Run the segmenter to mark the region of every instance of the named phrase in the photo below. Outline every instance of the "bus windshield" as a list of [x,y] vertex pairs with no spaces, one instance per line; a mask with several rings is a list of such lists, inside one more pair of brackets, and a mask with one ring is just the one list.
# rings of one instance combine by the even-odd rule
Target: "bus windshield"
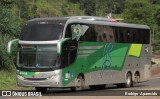
[[24,45],[20,47],[19,45],[18,61],[18,66],[21,67],[34,67],[38,68],[51,67],[59,66],[60,63],[58,54],[57,53],[56,45],[30,45],[28,46]]
[[61,25],[57,24],[28,24],[27,26],[26,24],[22,30],[22,32],[20,36],[20,40],[31,41],[44,41],[57,40],[61,38],[62,36],[63,28],[65,28]]

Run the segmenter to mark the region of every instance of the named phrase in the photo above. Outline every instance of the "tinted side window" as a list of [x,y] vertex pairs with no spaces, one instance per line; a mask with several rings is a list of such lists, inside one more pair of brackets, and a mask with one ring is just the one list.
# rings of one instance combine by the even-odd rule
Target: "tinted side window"
[[104,25],[95,25],[95,30],[97,34],[96,39],[97,42],[115,42],[114,30],[113,27]]
[[116,41],[120,43],[130,43],[145,44],[149,44],[150,40],[150,31],[149,30],[141,29],[128,28],[116,27],[115,28]]
[[79,41],[98,42],[116,42],[114,41],[121,43],[130,43],[145,44],[149,44],[150,40],[150,32],[149,30],[141,29],[130,28],[120,27],[114,27],[103,25],[87,24],[83,24],[76,23],[68,25],[66,32],[65,37],[69,37],[71,38],[73,37],[73,33],[72,33],[73,31],[71,30],[71,26],[74,25],[86,26],[87,28],[87,29],[83,35],[82,34],[78,40]]
[[130,43],[132,39],[131,38],[131,31],[130,33],[129,29],[121,27],[120,28],[116,27],[115,29],[116,41],[120,43]]
[[148,30],[139,30],[139,39],[142,44],[149,44],[150,42],[150,31]]
[[97,34],[95,30],[95,26],[94,25],[90,25],[88,30],[86,32],[86,41],[91,41],[95,42],[96,40],[96,36]]
[[124,40],[123,36],[123,32],[119,30],[121,29],[117,27],[113,28],[115,29],[115,33],[114,31],[115,36],[116,40],[115,38],[116,42],[122,43]]
[[96,32],[94,26],[95,25],[88,25],[89,27],[87,31],[86,30],[85,34],[80,37],[80,41],[86,41],[95,42],[96,40]]
[[104,25],[97,25],[91,24],[86,26],[90,27],[88,29],[83,36],[81,36],[79,40],[82,41],[97,42],[115,42],[115,40],[114,31],[112,27]]

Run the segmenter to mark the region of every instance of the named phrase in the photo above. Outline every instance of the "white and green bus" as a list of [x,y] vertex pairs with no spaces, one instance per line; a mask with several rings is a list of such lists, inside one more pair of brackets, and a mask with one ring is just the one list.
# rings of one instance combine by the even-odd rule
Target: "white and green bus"
[[[19,86],[29,86],[35,87],[36,91],[46,92],[48,88],[56,87],[63,88],[71,88],[71,90],[82,90],[85,86],[89,86],[92,89],[101,88],[105,88],[106,84],[114,84],[120,87],[132,87],[136,83],[145,81],[149,80],[150,76],[151,58],[151,38],[150,30],[149,26],[145,25],[123,23],[119,22],[113,22],[109,19],[100,17],[84,16],[72,16],[74,17],[62,18],[38,18],[30,20],[25,24],[23,28],[20,36],[18,40],[17,61],[16,65],[17,73],[17,81]],[[11,48],[15,40],[9,42],[8,47],[8,52],[12,52]]]

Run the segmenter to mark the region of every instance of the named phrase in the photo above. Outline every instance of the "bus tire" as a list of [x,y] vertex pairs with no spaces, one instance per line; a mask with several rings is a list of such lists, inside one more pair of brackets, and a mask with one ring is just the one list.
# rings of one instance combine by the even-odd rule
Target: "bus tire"
[[47,88],[45,87],[35,87],[36,91],[38,92],[45,93],[47,90]]
[[71,87],[71,91],[79,91],[83,90],[85,82],[84,78],[80,75],[76,78],[75,83],[75,87]]
[[106,84],[102,84],[104,85],[92,85],[88,86],[91,87],[89,88],[93,90],[104,89],[106,86]]
[[123,83],[117,84],[117,87],[122,88],[128,88],[133,86],[132,76],[131,73],[127,73],[125,81],[125,83]]
[[125,82],[126,81],[124,84],[124,88],[128,88],[133,86],[132,76],[131,73],[127,73],[126,78]]

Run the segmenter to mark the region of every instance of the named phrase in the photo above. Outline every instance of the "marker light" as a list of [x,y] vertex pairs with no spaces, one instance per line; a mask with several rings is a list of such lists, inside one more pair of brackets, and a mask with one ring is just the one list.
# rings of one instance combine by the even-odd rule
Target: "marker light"
[[111,19],[111,22],[117,22],[117,20],[115,19]]

